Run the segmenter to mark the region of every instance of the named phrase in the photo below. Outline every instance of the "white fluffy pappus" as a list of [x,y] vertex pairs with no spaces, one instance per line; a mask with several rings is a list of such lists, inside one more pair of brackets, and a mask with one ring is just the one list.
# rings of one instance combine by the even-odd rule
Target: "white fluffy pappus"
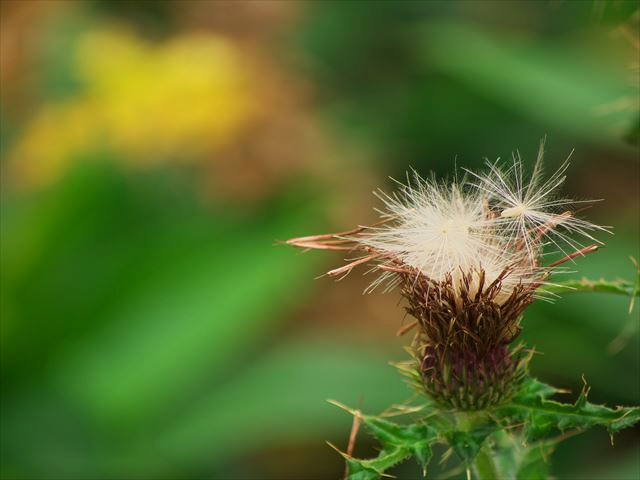
[[[514,288],[522,285],[534,291],[557,266],[573,258],[597,250],[596,243],[583,247],[578,237],[599,243],[590,232],[606,229],[576,217],[570,208],[578,202],[558,197],[558,190],[564,182],[568,161],[547,179],[543,179],[542,159],[544,142],[542,142],[531,176],[526,181],[520,156],[514,155],[513,164],[507,167],[487,161],[488,173],[479,174],[469,171],[461,181],[443,182],[422,178],[416,173],[392,195],[379,191],[375,193],[385,206],[379,212],[383,220],[371,227],[359,227],[349,232],[296,238],[287,243],[305,248],[356,251],[365,254],[328,274],[338,276],[349,273],[356,266],[370,262],[381,274],[369,287],[368,292],[383,284],[389,290],[402,282],[403,273],[421,274],[435,284],[451,280],[455,288],[462,288],[463,278],[471,274],[471,284],[466,287],[472,295],[479,289],[482,276],[484,288],[499,280],[500,292],[496,299],[499,304],[508,298]],[[541,266],[544,246],[552,247],[564,257],[546,266]]]
[[537,255],[536,248],[543,240],[551,243],[556,250],[566,256],[585,247],[579,238],[599,244],[603,243],[592,236],[591,231],[600,231],[611,233],[607,228],[593,224],[575,216],[574,208],[580,204],[589,204],[597,200],[573,200],[560,197],[557,192],[566,179],[566,172],[570,164],[568,158],[547,180],[543,179],[544,171],[543,166],[544,138],[540,144],[536,161],[529,179],[525,178],[523,164],[519,153],[514,154],[512,163],[509,167],[486,161],[489,174],[479,174],[467,171],[477,181],[472,185],[484,194],[492,208],[500,213],[496,220],[504,235],[511,237],[514,242],[522,242],[529,256],[533,258]]
[[[385,208],[380,212],[386,221],[382,226],[368,228],[364,233],[350,238],[376,252],[382,252],[386,267],[391,268],[399,263],[410,268],[436,282],[443,282],[449,275],[457,286],[463,275],[471,272],[473,276],[471,293],[478,288],[480,271],[484,272],[484,285],[489,285],[505,272],[502,290],[506,292],[521,283],[532,283],[540,277],[539,271],[522,251],[510,247],[511,237],[505,236],[503,230],[497,227],[496,215],[488,209],[486,198],[482,191],[465,184],[454,182],[447,184],[421,178],[415,171],[413,179],[400,186],[400,191],[390,196],[380,191],[375,194],[383,201]],[[396,282],[392,271],[385,271],[383,266],[383,274],[371,284],[370,290],[384,283],[393,286]]]

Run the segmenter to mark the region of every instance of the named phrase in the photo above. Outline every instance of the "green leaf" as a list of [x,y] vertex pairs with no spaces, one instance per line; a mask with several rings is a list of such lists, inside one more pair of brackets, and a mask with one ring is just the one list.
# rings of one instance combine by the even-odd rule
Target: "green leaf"
[[447,434],[447,439],[451,447],[454,451],[461,459],[465,464],[469,465],[473,463],[481,449],[486,438],[499,427],[493,423],[488,423],[477,426],[469,431],[454,431]]
[[350,457],[344,454],[349,470],[348,480],[376,479],[383,475],[385,471],[409,457],[411,454],[405,447],[397,447],[390,450],[383,449],[380,453],[378,457],[370,460],[361,460]]
[[[578,279],[570,279],[541,287],[538,293],[560,293],[597,292],[622,295],[630,297],[630,301],[628,310],[631,315],[635,303],[636,297],[640,297],[640,267],[637,261],[634,257],[629,257],[635,268],[635,277],[633,281],[628,281],[623,279],[611,280],[600,279],[598,280],[590,280],[586,278]],[[637,326],[637,321],[632,323]]]
[[411,456],[413,456],[422,468],[423,472],[426,473],[428,465],[433,455],[431,445],[437,441],[439,437],[438,432],[432,426],[421,423],[410,424],[404,425],[392,422],[378,416],[361,415],[360,412],[341,405],[337,402],[330,401],[335,405],[347,411],[355,416],[359,416],[362,422],[368,429],[382,444],[383,448],[377,458],[365,460],[359,460],[341,452],[345,458],[349,467],[349,480],[376,478],[378,476],[367,476],[375,474],[381,477],[385,471]]
[[567,293],[590,292],[597,292],[624,295],[632,298],[640,296],[640,290],[638,287],[640,276],[640,272],[634,282],[619,279],[612,281],[603,279],[595,280],[590,280],[585,278],[579,279],[573,279],[555,283],[554,285],[547,285],[538,290],[541,292],[547,293]]
[[363,464],[363,461],[352,458],[347,456],[346,461],[348,468],[348,480],[375,480],[381,477],[381,473],[374,469]]
[[583,430],[595,426],[604,426],[612,435],[622,429],[631,426],[640,420],[640,407],[618,407],[612,409],[605,406],[592,404],[587,399],[589,389],[585,386],[575,404],[566,404],[546,399],[550,395],[558,390],[543,384],[534,379],[530,379],[525,384],[520,394],[514,397],[510,403],[496,409],[496,413],[499,418],[507,419],[511,425],[519,421],[525,424],[524,431],[525,441],[530,442],[540,440],[559,431],[563,432],[573,429]]
[[543,383],[532,377],[527,377],[522,383],[519,391],[514,400],[522,402],[533,401],[539,398],[547,398],[557,393],[561,393],[562,391],[551,386]]
[[413,445],[413,449],[412,453],[416,460],[422,468],[424,474],[426,475],[427,468],[433,455],[431,444],[427,439],[421,442],[417,442]]
[[555,447],[565,437],[556,437],[550,440],[527,444],[523,440],[523,433],[516,429],[497,430],[484,445],[474,463],[474,470],[480,479],[494,479],[543,480],[548,478],[549,468],[548,460]]

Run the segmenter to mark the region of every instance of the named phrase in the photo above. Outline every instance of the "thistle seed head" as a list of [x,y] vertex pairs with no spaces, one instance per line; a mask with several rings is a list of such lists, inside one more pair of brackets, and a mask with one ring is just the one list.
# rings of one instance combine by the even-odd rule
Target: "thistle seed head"
[[[417,331],[413,346],[418,374],[425,392],[441,404],[458,409],[488,408],[509,398],[526,366],[526,357],[508,347],[519,335],[522,312],[537,296],[537,290],[563,262],[596,250],[598,242],[591,232],[606,229],[575,217],[572,207],[576,202],[558,197],[557,191],[565,179],[567,161],[545,182],[542,178],[543,142],[530,178],[526,182],[520,157],[515,155],[512,166],[503,167],[496,163],[488,163],[488,173],[468,172],[464,179],[444,184],[416,175],[393,194],[377,193],[384,205],[379,224],[342,233],[296,238],[287,242],[298,247],[359,252],[361,256],[328,273],[332,276],[346,275],[356,266],[368,263],[380,274],[367,290],[383,285],[388,289],[398,287],[407,301],[406,311],[416,319]],[[565,256],[551,264],[543,265],[543,250],[546,246]],[[585,247],[580,242],[586,240],[595,242]]]

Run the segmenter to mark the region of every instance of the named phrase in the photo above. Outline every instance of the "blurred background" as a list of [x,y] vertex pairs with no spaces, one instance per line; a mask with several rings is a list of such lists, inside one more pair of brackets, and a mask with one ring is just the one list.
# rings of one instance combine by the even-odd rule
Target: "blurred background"
[[[339,283],[317,276],[341,264],[344,255],[298,251],[276,243],[289,237],[344,230],[376,220],[372,189],[387,189],[410,168],[444,178],[457,167],[480,168],[485,159],[508,158],[517,148],[530,166],[541,138],[547,136],[547,168],[552,171],[574,151],[565,190],[568,197],[606,199],[588,210],[589,220],[614,227],[605,249],[575,263],[575,276],[633,279],[632,255],[640,259],[639,66],[638,1],[604,0],[345,2],[265,1],[1,1],[1,221],[1,477],[9,479],[198,479],[328,479],[342,476],[343,462],[324,440],[346,449],[351,417],[326,403],[328,397],[374,414],[413,395],[389,362],[405,360],[409,338],[395,336],[404,321],[398,293],[361,295],[372,278],[355,272]],[[598,294],[576,294],[528,308],[522,338],[541,352],[532,363],[533,374],[550,383],[579,393],[582,374],[593,387],[589,399],[611,405],[640,403],[640,344],[637,310],[628,314],[629,299]],[[640,475],[640,430],[620,433],[613,448],[604,429],[569,439],[550,458],[557,478],[637,479]],[[357,440],[356,455],[374,455],[375,447],[363,431]],[[419,478],[418,466],[409,461],[395,472],[401,479]],[[433,462],[434,479],[442,468]]]

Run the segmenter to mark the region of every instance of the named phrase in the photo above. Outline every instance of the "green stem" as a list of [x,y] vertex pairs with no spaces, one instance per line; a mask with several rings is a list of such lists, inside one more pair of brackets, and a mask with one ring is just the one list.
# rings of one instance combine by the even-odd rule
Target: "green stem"
[[475,474],[479,480],[497,480],[501,478],[498,472],[493,458],[487,447],[485,445],[479,452],[474,462],[473,469]]
[[[497,467],[491,452],[491,448],[487,446],[486,439],[484,444],[480,449],[472,464],[470,465],[471,469],[466,471],[469,478],[471,470],[477,480],[496,480],[500,479]],[[469,432],[479,426],[487,423],[488,418],[484,412],[458,412],[456,415],[456,422],[458,427],[463,431]]]

